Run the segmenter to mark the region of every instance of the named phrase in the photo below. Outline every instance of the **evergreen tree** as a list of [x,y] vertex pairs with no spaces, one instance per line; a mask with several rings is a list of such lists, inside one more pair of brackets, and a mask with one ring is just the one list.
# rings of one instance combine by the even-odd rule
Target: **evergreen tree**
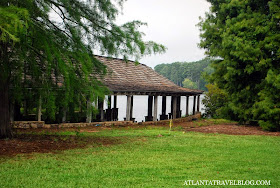
[[207,50],[208,55],[217,59],[213,64],[214,72],[211,77],[212,82],[229,95],[229,103],[228,105],[241,122],[258,121],[262,126],[278,129],[280,128],[279,120],[280,114],[279,87],[278,81],[280,66],[280,0],[270,0],[266,1],[260,0],[208,0],[211,4],[210,12],[206,14],[206,18],[200,22],[201,36],[201,41],[200,46]]
[[144,55],[154,52],[163,52],[165,47],[150,41],[146,42],[142,40],[143,33],[139,32],[137,28],[146,24],[139,21],[133,21],[120,26],[115,24],[116,17],[119,12],[119,8],[123,5],[123,0],[117,0],[113,2],[109,0],[1,0],[0,5],[0,117],[0,137],[3,138],[11,136],[11,129],[9,119],[9,105],[11,102],[16,103],[22,103],[22,99],[31,96],[37,105],[39,100],[47,111],[48,118],[54,119],[57,111],[66,106],[72,104],[75,106],[80,105],[87,100],[95,100],[99,97],[103,97],[107,90],[98,79],[106,74],[106,67],[94,57],[93,50],[96,50],[105,55],[112,56],[123,56],[125,59],[134,57],[136,61]]

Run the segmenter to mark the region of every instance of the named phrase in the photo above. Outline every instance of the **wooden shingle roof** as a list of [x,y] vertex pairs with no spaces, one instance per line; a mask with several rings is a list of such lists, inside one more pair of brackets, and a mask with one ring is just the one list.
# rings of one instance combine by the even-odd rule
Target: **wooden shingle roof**
[[97,59],[102,62],[107,66],[108,71],[108,75],[106,75],[102,82],[113,92],[116,94],[122,94],[145,95],[183,95],[198,95],[203,93],[203,91],[184,88],[180,87],[161,75],[156,72],[151,68],[143,64],[137,64],[131,60],[126,62],[122,59],[110,58],[100,56],[96,56]]

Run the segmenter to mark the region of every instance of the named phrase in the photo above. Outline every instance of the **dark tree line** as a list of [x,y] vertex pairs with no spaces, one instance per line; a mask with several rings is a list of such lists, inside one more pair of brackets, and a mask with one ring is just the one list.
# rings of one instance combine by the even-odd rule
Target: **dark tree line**
[[193,62],[176,62],[169,64],[160,64],[154,67],[155,71],[164,76],[176,84],[183,87],[185,79],[187,79],[191,81],[195,84],[196,88],[193,89],[207,90],[205,86],[207,82],[205,80],[203,77],[203,74],[212,72],[212,68],[209,67],[210,62],[210,58],[206,58],[199,61]]

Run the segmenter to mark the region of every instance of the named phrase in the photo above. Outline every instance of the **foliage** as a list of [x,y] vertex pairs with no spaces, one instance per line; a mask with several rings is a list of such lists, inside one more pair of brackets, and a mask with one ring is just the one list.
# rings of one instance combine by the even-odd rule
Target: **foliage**
[[205,96],[202,102],[204,104],[205,108],[205,115],[206,117],[219,118],[225,118],[226,114],[225,112],[228,105],[228,94],[223,90],[218,88],[216,85],[212,84],[207,84],[206,86],[208,90],[209,91],[205,93]]
[[210,78],[211,83],[215,83],[218,87],[228,93],[229,105],[230,108],[241,122],[255,121],[256,120],[262,125],[267,128],[280,129],[279,121],[280,113],[279,88],[277,77],[279,74],[280,66],[279,62],[280,58],[280,4],[279,0],[271,0],[267,1],[259,0],[248,0],[244,1],[238,0],[208,0],[212,5],[209,13],[206,13],[206,18],[202,20],[199,25],[201,30],[201,39],[200,46],[206,50],[208,55],[216,59],[212,64],[214,71]]
[[223,124],[221,125],[230,124],[236,124],[237,122],[226,119],[207,118],[203,118],[203,119],[193,121],[193,123],[195,126],[196,127],[208,126],[215,125],[219,125]]
[[279,100],[280,84],[280,74],[279,70],[269,70],[266,79],[266,85],[263,90],[261,90],[259,94],[260,98],[260,101],[256,103],[255,104],[253,112],[255,117],[258,117],[260,126],[264,129],[267,130],[280,130],[280,104]]
[[196,83],[187,78],[183,81],[183,87],[191,89],[198,89],[198,87]]
[[[172,131],[172,136],[168,136],[168,127],[151,127],[146,129],[142,127],[138,128],[112,129],[103,129],[99,132],[84,133],[84,138],[95,140],[89,147],[64,151],[61,152],[23,155],[19,155],[11,158],[0,157],[0,187],[108,187],[181,187],[187,179],[200,180],[204,179],[215,180],[227,180],[229,176],[234,179],[255,180],[270,180],[272,187],[280,187],[280,183],[279,179],[280,169],[274,165],[279,163],[279,147],[280,137],[274,136],[244,136],[216,134],[205,134],[190,132]],[[69,133],[66,134],[58,133],[62,135],[69,135]],[[104,145],[100,141],[105,140]],[[227,185],[218,187],[230,187]],[[75,135],[74,130],[71,135]]]
[[0,41],[3,42],[19,42],[19,40],[18,36],[24,33],[28,27],[27,21],[29,20],[29,15],[27,10],[25,9],[20,8],[10,5],[12,6],[6,7],[0,7],[0,33]]
[[164,76],[176,84],[180,86],[181,86],[185,85],[183,83],[186,78],[196,83],[197,87],[197,89],[206,90],[205,86],[206,82],[204,78],[202,76],[202,72],[206,71],[211,74],[211,68],[207,66],[211,63],[209,58],[205,58],[205,59],[195,62],[177,62],[170,64],[160,64],[156,66],[155,67],[155,71]]
[[139,21],[132,21],[119,26],[115,24],[116,17],[123,3],[123,0],[110,1],[111,0],[1,0],[0,5],[0,43],[1,47],[0,60],[0,66],[1,70],[0,77],[4,83],[0,83],[0,91],[5,92],[1,85],[7,85],[11,86],[9,90],[9,98],[12,102],[23,103],[22,99],[26,98],[31,88],[34,101],[38,101],[40,95],[42,99],[42,106],[48,110],[49,118],[54,119],[56,113],[62,108],[71,103],[76,107],[85,108],[86,100],[96,101],[98,97],[104,98],[104,94],[110,92],[102,84],[98,78],[102,78],[106,73],[106,67],[94,57],[94,50],[104,55],[111,56],[118,56],[122,55],[124,59],[133,58],[137,61],[144,55],[152,53],[159,53],[165,51],[165,47],[152,41],[142,41],[143,34],[137,29],[146,24]]

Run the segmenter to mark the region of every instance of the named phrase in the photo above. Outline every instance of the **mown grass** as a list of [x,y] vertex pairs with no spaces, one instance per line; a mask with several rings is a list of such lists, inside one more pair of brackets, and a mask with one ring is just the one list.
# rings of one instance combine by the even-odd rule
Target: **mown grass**
[[212,125],[227,124],[236,124],[237,122],[229,120],[223,119],[200,119],[202,120],[192,121],[193,125],[193,127],[197,127],[206,126]]
[[118,129],[106,130],[94,133],[83,133],[83,136],[104,137],[116,138],[121,140],[123,144],[119,144],[108,146],[101,146],[91,145],[86,148],[70,150],[57,154],[43,154],[21,155],[11,158],[4,158],[0,159],[0,187],[184,187],[185,180],[271,180],[271,187],[280,187],[280,163],[279,159],[280,149],[280,138],[269,136],[237,136],[214,134],[206,134],[178,131],[171,131],[170,135],[167,128],[155,128],[147,127],[142,129]]

